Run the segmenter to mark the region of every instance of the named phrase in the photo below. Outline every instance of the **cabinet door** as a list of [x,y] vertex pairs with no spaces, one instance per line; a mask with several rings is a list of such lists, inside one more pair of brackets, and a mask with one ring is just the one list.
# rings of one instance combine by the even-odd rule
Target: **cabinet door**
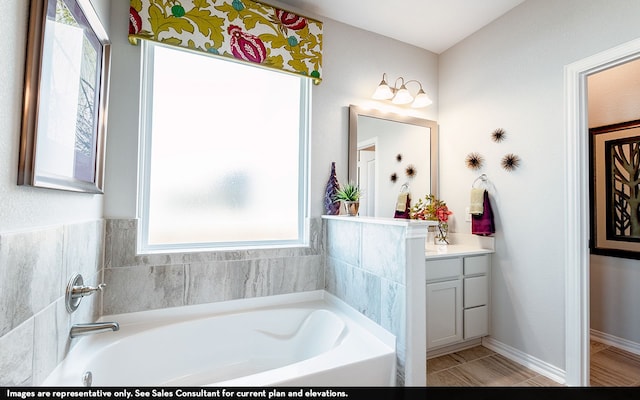
[[426,300],[427,320],[426,324],[427,336],[427,349],[458,342],[462,340],[462,289],[460,280],[445,281],[445,282],[426,284]]
[[488,335],[488,306],[482,306],[464,310],[464,340]]
[[477,276],[479,277],[465,278],[464,281],[464,308],[468,308],[480,306],[488,304],[488,280],[486,276]]
[[427,281],[451,279],[458,278],[462,273],[463,263],[462,258],[451,258],[447,259],[430,260],[425,262],[425,275]]
[[472,256],[464,258],[464,275],[486,274],[488,273],[490,261],[490,255],[481,255],[479,256]]

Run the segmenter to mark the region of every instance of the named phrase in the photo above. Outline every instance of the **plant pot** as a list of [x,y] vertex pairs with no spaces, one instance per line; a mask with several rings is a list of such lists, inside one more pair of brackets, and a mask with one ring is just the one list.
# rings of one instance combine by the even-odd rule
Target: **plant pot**
[[359,208],[359,202],[357,201],[343,201],[344,206],[345,210],[345,214],[349,216],[355,216],[358,214]]

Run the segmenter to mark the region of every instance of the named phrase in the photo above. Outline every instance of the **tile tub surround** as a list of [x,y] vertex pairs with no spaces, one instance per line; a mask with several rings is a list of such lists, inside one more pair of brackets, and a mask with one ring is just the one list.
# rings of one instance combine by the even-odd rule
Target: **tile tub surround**
[[95,285],[101,282],[102,272],[104,225],[102,220],[48,227],[29,231],[0,233],[0,386],[29,385],[38,385],[66,355],[72,343],[68,336],[70,326],[75,323],[93,322],[99,317],[101,306],[101,295],[94,295],[83,299],[77,311],[73,314],[67,313],[64,303],[64,292],[69,279],[76,271],[83,275],[86,284]]
[[136,254],[137,234],[137,219],[106,219],[104,281],[112,290],[105,291],[103,314],[116,314],[214,302],[324,289],[324,260],[320,218],[310,220],[310,246],[270,249],[254,249],[227,251],[210,251],[176,252],[157,254]]
[[342,300],[396,336],[398,385],[424,386],[426,373],[423,354],[426,354],[425,312],[424,273],[425,242],[428,222],[382,218],[323,216],[326,248],[326,290]]

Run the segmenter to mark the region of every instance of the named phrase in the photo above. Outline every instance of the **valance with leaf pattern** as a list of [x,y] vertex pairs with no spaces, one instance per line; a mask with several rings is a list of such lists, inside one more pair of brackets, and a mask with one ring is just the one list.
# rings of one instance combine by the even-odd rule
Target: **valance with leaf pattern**
[[145,39],[205,52],[211,54],[235,59],[310,77],[318,84],[321,80],[322,48],[322,23],[266,4],[248,0],[130,0],[129,40],[135,44],[138,39]]

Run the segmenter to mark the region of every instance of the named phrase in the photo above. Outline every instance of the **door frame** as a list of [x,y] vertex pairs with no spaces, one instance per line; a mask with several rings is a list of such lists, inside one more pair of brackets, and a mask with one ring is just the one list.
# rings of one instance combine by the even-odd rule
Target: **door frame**
[[565,147],[566,151],[565,164],[565,214],[564,223],[566,235],[565,272],[565,381],[568,386],[589,386],[590,334],[589,307],[589,268],[590,262],[589,241],[589,145],[587,105],[587,76],[603,70],[640,58],[640,39],[636,39],[565,66],[564,71],[565,99]]

